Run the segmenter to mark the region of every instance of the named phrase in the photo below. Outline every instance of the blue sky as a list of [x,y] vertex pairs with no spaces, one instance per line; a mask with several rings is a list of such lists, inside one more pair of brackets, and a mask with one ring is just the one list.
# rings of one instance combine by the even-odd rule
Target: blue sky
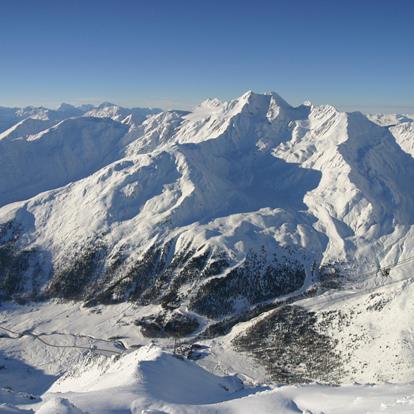
[[262,0],[192,0],[146,0],[0,0],[0,106],[39,104],[56,107],[61,101],[76,103],[111,101],[124,105],[173,107],[186,109],[208,97],[233,98],[250,89],[259,92],[274,90],[291,103],[298,104],[308,99],[316,103],[332,103],[343,109],[373,112],[414,112],[414,0],[298,0],[294,1]]

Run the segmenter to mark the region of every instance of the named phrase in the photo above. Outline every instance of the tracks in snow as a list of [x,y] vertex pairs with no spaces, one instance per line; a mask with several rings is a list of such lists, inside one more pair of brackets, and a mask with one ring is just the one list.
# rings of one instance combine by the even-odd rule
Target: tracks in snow
[[[20,332],[15,331],[8,328],[3,325],[0,325],[0,329],[5,331],[15,336],[16,337],[10,336],[6,338],[13,339],[19,339],[25,336],[29,336],[49,347],[58,348],[75,349],[79,349],[92,351],[99,352],[116,354],[121,355],[127,350],[123,344],[119,341],[110,341],[110,340],[94,338],[94,337],[86,335],[78,335],[70,333],[69,334],[56,332],[50,333],[41,333],[37,334],[28,330]],[[59,345],[51,343],[42,338],[44,336],[50,336],[55,335],[70,336],[76,338],[86,338],[93,341],[100,342],[110,343],[114,347],[125,348],[121,350],[99,348],[95,345],[89,346],[78,345],[74,344],[70,345]]]

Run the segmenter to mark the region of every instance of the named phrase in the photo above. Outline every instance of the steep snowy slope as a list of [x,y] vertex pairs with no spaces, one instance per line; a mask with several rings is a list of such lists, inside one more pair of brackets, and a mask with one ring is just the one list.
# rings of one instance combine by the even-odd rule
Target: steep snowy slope
[[414,132],[414,122],[407,122],[392,127],[390,129],[391,133],[395,136],[397,142],[404,151],[414,157],[414,138],[413,140]]
[[3,135],[0,141],[0,205],[4,205],[15,201],[29,198],[41,192],[66,185],[70,182],[85,177],[117,157],[117,147],[122,136],[126,134],[128,128],[108,120],[98,120],[91,118],[67,119],[49,129],[45,129],[38,134],[21,136],[23,127],[30,123],[29,127],[38,129],[45,124],[36,125],[36,120],[29,120],[23,121]]
[[[358,290],[369,296],[375,289],[405,280],[413,269],[414,221],[414,160],[410,150],[414,135],[409,122],[390,128],[376,124],[360,113],[342,113],[330,106],[302,105],[294,109],[275,93],[257,94],[250,92],[232,101],[206,100],[190,113],[177,111],[159,113],[134,121],[134,113],[106,104],[82,117],[70,118],[36,134],[17,137],[14,127],[0,139],[0,263],[0,289],[3,298],[58,298],[82,300],[89,306],[130,300],[139,305],[162,305],[134,322],[147,337],[187,336],[209,338],[230,333],[228,346],[260,359],[254,352],[256,338],[267,341],[264,331],[282,329],[288,324],[304,329],[302,336],[316,346],[308,348],[298,336],[288,348],[286,342],[271,345],[275,349],[307,349],[287,373],[270,364],[267,375],[276,381],[291,382],[314,380],[337,381],[360,378],[332,370],[345,364],[344,350],[335,344],[340,333],[327,327],[326,316],[308,304],[289,307],[293,303],[310,296],[315,301],[328,290]],[[330,360],[329,365],[318,364],[303,368],[303,362],[313,354],[319,343]],[[230,330],[249,319],[252,323],[245,335],[236,338]],[[403,262],[407,264],[382,273],[379,269]],[[281,313],[265,315],[283,305]],[[380,378],[395,379],[394,371]],[[363,323],[375,324],[374,316]]]
[[[275,155],[291,162],[300,162],[302,166],[322,171],[322,178],[317,188],[306,195],[305,202],[313,213],[319,219],[318,228],[329,237],[329,244],[325,255],[326,259],[351,261],[361,255],[360,266],[365,258],[369,264],[387,256],[387,264],[392,264],[400,258],[402,247],[397,247],[395,238],[389,237],[393,234],[398,238],[403,233],[401,243],[406,241],[405,235],[413,223],[414,199],[410,190],[414,174],[414,160],[402,150],[388,130],[371,123],[361,113],[342,114],[329,107],[324,108],[314,108],[306,124],[298,123],[293,132],[293,139],[275,148]],[[388,247],[387,237],[391,242]],[[379,240],[382,247],[377,246]]]
[[[128,131],[132,138],[136,138],[135,129],[139,129],[140,125],[148,115],[160,112],[160,109],[144,108],[124,108],[111,104],[104,103],[97,107],[76,107],[63,103],[57,110],[29,107],[21,109],[0,108],[0,119],[3,118],[5,126],[9,122],[14,125],[2,132],[0,128],[0,205],[28,198],[46,190],[59,187],[88,175],[105,165],[120,158],[119,152],[128,140]],[[108,118],[120,121],[126,126],[111,122]],[[125,134],[125,141],[120,141]]]
[[49,128],[57,123],[56,121],[38,119],[34,118],[26,118],[14,125],[10,128],[0,134],[0,140],[11,140],[23,137],[34,135],[44,130]]

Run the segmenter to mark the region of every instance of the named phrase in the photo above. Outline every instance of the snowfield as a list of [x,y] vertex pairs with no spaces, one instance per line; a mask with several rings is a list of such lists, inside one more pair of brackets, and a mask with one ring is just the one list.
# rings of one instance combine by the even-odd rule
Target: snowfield
[[42,108],[0,108],[0,413],[28,412],[49,413],[315,413],[414,413],[414,291],[414,130],[413,115],[369,115],[341,112],[332,106],[307,103],[294,108],[276,93],[257,94],[250,91],[229,103],[209,98],[190,112],[140,108],[124,108],[111,104],[76,107],[63,103],[57,110]]
[[237,376],[218,376],[207,372],[195,363],[164,352],[156,346],[149,345],[120,357],[97,357],[85,356],[84,360],[76,366],[70,368],[42,397],[42,401],[34,403],[34,397],[23,394],[14,394],[6,389],[1,391],[1,396],[19,407],[13,406],[10,402],[0,405],[0,412],[8,413],[71,414],[94,413],[98,414],[131,413],[143,414],[226,413],[248,414],[252,412],[286,414],[301,413],[339,413],[343,414],[376,413],[411,413],[414,405],[414,385],[353,385],[338,387],[318,385],[296,386],[252,386],[244,384]]

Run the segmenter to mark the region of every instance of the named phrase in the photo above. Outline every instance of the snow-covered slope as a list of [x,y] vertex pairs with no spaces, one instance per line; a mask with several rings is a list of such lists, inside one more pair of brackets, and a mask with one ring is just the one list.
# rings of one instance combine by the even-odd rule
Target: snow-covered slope
[[[22,108],[10,108],[0,107],[0,133],[1,133],[10,128],[17,123],[28,119],[32,119],[42,121],[47,121],[52,124],[74,116],[81,116],[85,111],[67,104],[62,104],[59,108],[55,110],[42,107],[34,107],[30,106]],[[26,129],[28,133],[34,133],[34,131],[30,131],[30,129]],[[40,126],[40,123],[36,124]]]
[[[230,354],[230,349],[222,348],[226,341],[214,340],[201,347],[200,355],[208,356],[195,362],[180,355],[172,355],[172,343],[160,341],[160,347],[150,343],[137,349],[137,342],[143,339],[137,329],[126,322],[141,312],[140,308],[125,304],[86,309],[78,304],[64,303],[32,304],[22,305],[6,304],[0,312],[1,321],[9,313],[11,326],[15,330],[30,332],[50,331],[42,336],[43,340],[56,346],[85,345],[89,342],[96,345],[90,349],[58,348],[48,346],[28,335],[13,339],[0,336],[0,348],[10,356],[0,359],[2,367],[0,374],[0,412],[11,412],[61,414],[177,413],[275,413],[320,413],[357,414],[371,412],[385,412],[390,414],[412,413],[414,388],[412,384],[396,385],[392,384],[336,387],[318,385],[296,386],[261,385],[244,373],[249,366],[255,377],[261,370],[251,365],[250,355]],[[112,338],[113,343],[122,341],[127,347],[120,356],[105,356],[99,349],[105,347],[103,335],[117,335]],[[60,365],[59,378],[46,374]],[[235,358],[239,358],[242,364],[237,367]],[[236,329],[247,331],[241,324]],[[381,350],[376,348],[376,355],[381,355]],[[109,350],[110,341],[109,337],[106,341]],[[15,361],[18,355],[21,361]]]
[[[400,386],[352,386],[337,388],[318,385],[297,387],[275,387],[245,386],[240,379],[234,376],[221,377],[210,373],[190,361],[183,360],[161,351],[158,347],[149,346],[119,358],[106,359],[100,358],[90,359],[72,368],[49,389],[40,402],[32,405],[38,414],[109,414],[120,413],[143,414],[229,413],[246,414],[253,412],[287,414],[308,414],[324,412],[346,414],[360,414],[369,412],[410,413],[414,402],[412,385]],[[19,407],[29,408],[30,406],[20,401]]]
[[404,151],[414,157],[414,138],[413,140],[414,132],[414,122],[407,122],[392,127],[390,129],[391,133],[395,136],[397,142]]
[[[342,390],[335,395],[334,391],[321,387],[305,387],[299,390],[291,388],[246,387],[238,377],[221,377],[207,372],[191,361],[182,360],[155,347],[144,347],[117,360],[93,360],[86,364],[79,365],[65,375],[50,388],[44,398],[48,400],[38,412],[47,412],[43,408],[56,400],[53,395],[68,396],[75,405],[91,413],[111,413],[127,409],[132,413],[250,413],[255,411],[263,414],[276,412],[280,414],[320,412],[315,410],[328,409],[332,412],[345,413],[349,411],[336,411],[344,408],[337,400],[351,401],[357,395],[368,393],[376,397],[378,406],[382,403],[390,412],[403,412],[401,404],[391,405],[397,399],[392,397],[393,392],[400,395],[405,392],[403,387],[393,390],[357,387]],[[349,413],[363,413],[369,400],[365,394],[364,400],[360,397]],[[326,399],[318,400],[318,393],[331,393],[331,400]],[[413,403],[412,396],[408,396],[406,405]],[[114,390],[114,383],[118,392],[109,394],[107,390]],[[375,403],[369,401],[368,406],[375,407]],[[411,390],[408,386],[405,391]],[[76,413],[84,411],[72,411]]]
[[[107,103],[41,131],[30,132],[23,122],[2,134],[0,142],[0,256],[0,287],[3,298],[64,298],[84,301],[88,306],[130,301],[142,306],[153,306],[153,312],[139,316],[135,322],[145,337],[177,336],[209,339],[223,335],[229,353],[235,349],[259,361],[258,348],[266,358],[266,377],[281,382],[379,380],[376,370],[349,375],[341,369],[346,363],[346,346],[341,347],[334,341],[352,342],[340,335],[341,330],[352,335],[357,328],[343,329],[338,311],[368,307],[369,295],[391,284],[407,283],[413,267],[414,227],[414,196],[411,190],[414,174],[412,122],[404,122],[390,128],[359,113],[341,113],[331,106],[303,105],[293,108],[276,93],[260,94],[249,92],[227,103],[210,98],[190,112],[173,111],[154,114],[147,117]],[[354,305],[348,309],[342,302],[327,311],[311,307],[332,291],[358,291]],[[291,363],[286,373],[265,349],[286,349],[285,358],[292,359],[298,346],[303,356]],[[264,333],[286,328],[286,324],[300,327],[303,331],[288,347],[289,335],[270,337]],[[305,365],[320,345],[330,361]],[[413,371],[395,376],[396,364],[380,380],[410,379]],[[411,310],[403,304],[392,305],[392,314]],[[396,327],[392,340],[404,336],[402,330],[412,327]],[[377,326],[374,313],[360,323]],[[376,364],[373,360],[361,358],[361,363]],[[383,358],[389,357],[393,349],[386,349]],[[409,353],[400,362],[406,365]],[[301,338],[309,338],[310,348]],[[337,330],[330,326],[338,321]]]
[[[31,135],[20,135],[16,138],[17,126],[0,140],[0,205],[4,205],[15,201],[29,198],[44,191],[63,186],[73,181],[87,176],[117,158],[117,150],[120,140],[126,133],[127,127],[108,120],[97,120],[93,118],[80,118],[62,121],[53,127]],[[35,121],[29,119],[18,124],[21,128],[30,122],[30,127],[41,127]]]

